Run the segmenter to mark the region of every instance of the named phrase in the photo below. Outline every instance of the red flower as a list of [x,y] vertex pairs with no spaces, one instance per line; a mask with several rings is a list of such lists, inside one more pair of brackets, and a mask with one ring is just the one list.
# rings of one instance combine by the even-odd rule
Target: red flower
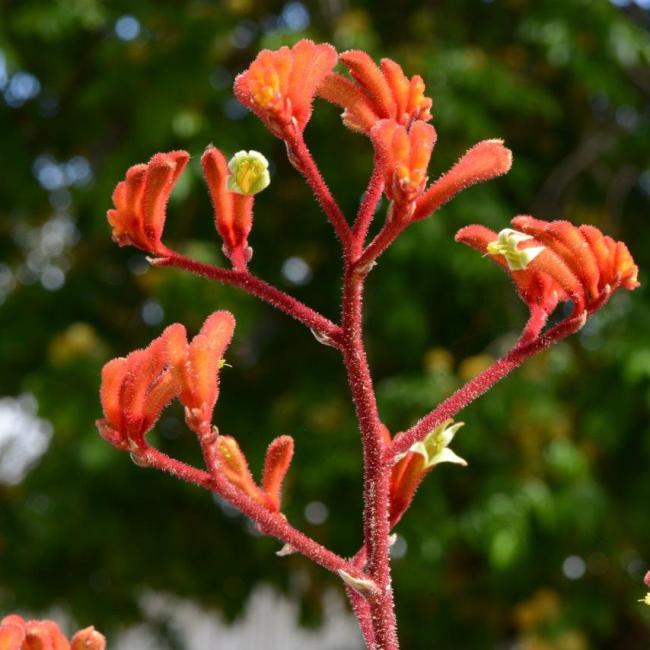
[[425,87],[422,79],[418,74],[408,80],[399,64],[389,59],[382,59],[379,68],[367,53],[359,50],[350,50],[340,55],[339,59],[350,71],[352,80],[336,73],[329,73],[319,88],[317,94],[328,101],[344,108],[342,118],[345,125],[354,130],[366,133],[381,119],[390,119],[407,128],[414,120],[429,121],[432,117],[430,112],[432,100],[424,95]]
[[408,129],[392,120],[379,120],[371,129],[371,137],[384,170],[385,182],[385,191],[388,198],[398,204],[412,204],[423,192],[427,179],[427,169],[436,137],[435,129],[421,120],[415,121]]
[[71,639],[71,650],[104,650],[106,646],[106,641],[105,637],[91,626],[77,632]]
[[175,382],[179,399],[185,407],[188,424],[194,430],[202,426],[209,426],[219,392],[219,371],[223,364],[224,353],[231,341],[235,326],[235,320],[231,313],[226,311],[217,311],[207,318],[198,334],[188,343],[185,327],[177,323],[166,330],[166,352]]
[[117,448],[134,451],[145,446],[144,436],[153,426],[163,410],[176,394],[176,387],[173,375],[170,371],[167,347],[167,340],[173,336],[180,325],[172,325],[144,349],[134,351],[124,358],[117,358],[110,361],[103,367],[100,395],[104,415],[103,419],[97,421],[98,430],[103,437]]
[[574,301],[574,315],[592,312],[600,308],[617,289],[622,288],[632,290],[639,286],[637,278],[638,270],[625,244],[602,234],[597,228],[587,225],[577,227],[566,221],[547,222],[527,216],[518,216],[511,221],[517,230],[505,229],[498,234],[478,224],[462,228],[455,239],[489,256],[509,272],[522,298],[533,312],[542,312],[544,317],[552,312],[560,301]]
[[167,153],[159,153],[153,156],[149,163],[132,166],[127,172],[125,180],[118,183],[112,197],[116,209],[109,209],[107,213],[108,221],[113,228],[112,237],[119,246],[133,245],[145,251],[162,255],[166,254],[167,250],[161,241],[166,215],[166,206],[173,188],[189,159],[189,154],[184,151],[174,151]]
[[144,436],[153,426],[168,403],[177,396],[186,408],[188,424],[195,430],[198,426],[210,423],[217,398],[219,382],[218,373],[223,361],[223,354],[232,337],[235,321],[230,312],[218,311],[207,318],[201,330],[188,345],[185,327],[178,323],[170,326],[144,349],[134,351],[124,358],[118,358],[108,362],[103,368],[100,394],[104,415],[97,423],[100,434],[113,445],[121,449],[135,451],[145,446]]
[[252,228],[254,196],[233,192],[228,189],[228,182],[229,174],[228,163],[220,150],[213,146],[209,146],[206,150],[201,159],[204,177],[208,186],[213,208],[215,226],[223,241],[223,252],[231,261],[235,269],[245,269],[252,256],[252,249],[248,244],[248,236]]
[[419,220],[426,217],[453,198],[457,193],[477,183],[486,181],[504,174],[508,172],[512,163],[512,152],[505,147],[502,140],[491,139],[482,141],[475,145],[447,172],[437,180],[433,182],[422,196],[418,199],[416,208],[412,220]]
[[316,44],[309,40],[301,40],[291,48],[285,46],[275,51],[262,50],[246,71],[237,76],[234,85],[234,92],[239,101],[258,115],[273,133],[279,137],[284,138],[291,136],[296,130],[302,133],[311,115],[313,99],[320,84],[336,63],[337,57],[335,49],[329,44]]
[[18,615],[10,615],[0,621],[0,650],[70,650],[70,644],[56,623],[50,620],[34,620],[26,621]]

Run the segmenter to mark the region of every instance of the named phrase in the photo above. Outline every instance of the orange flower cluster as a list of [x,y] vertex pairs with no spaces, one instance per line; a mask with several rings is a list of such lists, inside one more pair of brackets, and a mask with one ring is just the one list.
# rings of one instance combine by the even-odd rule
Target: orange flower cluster
[[184,151],[174,151],[167,153],[158,153],[146,164],[133,165],[127,172],[125,180],[118,183],[112,197],[115,208],[109,209],[107,214],[108,220],[113,229],[112,237],[119,246],[132,245],[148,252],[164,255],[167,251],[161,241],[166,215],[166,205],[174,186],[189,160],[189,154]]
[[104,650],[106,646],[106,641],[104,636],[91,627],[86,628],[77,632],[69,642],[56,623],[50,620],[34,620],[26,621],[18,615],[9,615],[0,621],[0,650]]
[[[200,436],[213,431],[211,422],[219,391],[219,371],[223,364],[223,355],[231,341],[235,326],[235,318],[228,311],[218,311],[208,317],[198,334],[188,343],[185,327],[180,324],[174,324],[168,327],[144,349],[131,352],[127,357],[110,360],[103,368],[100,394],[104,418],[97,421],[98,430],[105,439],[119,449],[136,453],[134,459],[139,459],[138,453],[146,449],[145,437],[170,401],[177,397],[185,409],[185,418],[189,428]],[[282,485],[293,456],[294,440],[288,436],[280,436],[271,443],[267,451],[261,488],[253,480],[247,461],[234,437],[217,435],[216,449],[219,465],[230,482],[268,510],[280,511]]]
[[311,115],[313,99],[319,86],[335,65],[337,60],[336,50],[329,44],[314,44],[311,40],[300,40],[294,47],[282,47],[276,51],[264,50],[260,52],[247,70],[236,77],[234,85],[234,92],[239,101],[255,113],[276,136],[283,138],[291,137],[296,131],[302,133]]
[[549,315],[561,301],[573,301],[575,315],[599,309],[618,288],[632,290],[639,286],[638,269],[626,245],[602,234],[595,226],[585,225],[577,227],[567,221],[542,221],[529,216],[518,216],[511,221],[516,230],[507,229],[499,234],[481,225],[466,226],[457,233],[456,240],[469,246],[490,257],[509,272],[524,302],[532,308],[537,307]]
[[340,54],[339,59],[349,70],[352,80],[336,73],[331,73],[326,76],[318,90],[318,95],[328,101],[344,108],[342,118],[344,123],[348,128],[368,134],[373,127],[379,120],[390,119],[408,128],[414,120],[429,121],[432,117],[431,112],[432,100],[425,96],[425,85],[421,76],[417,75],[408,80],[399,64],[388,58],[382,59],[378,67],[367,53],[359,50],[351,50]]
[[235,325],[234,317],[227,311],[219,311],[212,314],[205,322],[199,334],[188,344],[184,327],[179,324],[171,325],[144,349],[131,352],[127,357],[110,360],[103,368],[100,394],[104,417],[97,424],[100,434],[113,445],[124,450],[137,451],[145,446],[144,436],[151,429],[164,409],[175,396],[185,405],[188,425],[195,430],[200,426],[209,426],[218,395],[219,375],[223,354],[231,340]]

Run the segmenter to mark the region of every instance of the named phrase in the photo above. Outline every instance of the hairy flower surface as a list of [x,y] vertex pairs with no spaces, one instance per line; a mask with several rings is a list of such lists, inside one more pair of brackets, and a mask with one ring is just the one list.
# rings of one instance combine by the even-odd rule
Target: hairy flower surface
[[189,160],[189,154],[184,151],[174,151],[167,153],[159,153],[153,156],[148,163],[132,166],[127,172],[125,180],[118,183],[112,197],[115,208],[107,211],[108,220],[113,229],[112,234],[114,241],[121,246],[132,245],[149,252],[165,255],[166,249],[161,240],[166,218],[166,206],[174,186]]
[[468,150],[452,168],[438,179],[431,183],[424,194],[418,200],[412,220],[419,220],[426,217],[453,198],[460,191],[480,182],[484,182],[505,174],[510,170],[512,163],[512,153],[504,144],[502,140],[496,139],[489,139],[478,143]]
[[252,228],[253,216],[254,195],[269,185],[268,163],[263,155],[257,152],[238,152],[228,163],[220,150],[213,146],[206,149],[201,159],[201,164],[212,202],[215,226],[223,242],[223,252],[231,261],[235,269],[244,270],[252,255],[252,249],[248,243],[248,237]]
[[336,51],[329,43],[317,44],[305,39],[290,48],[286,46],[274,51],[262,50],[246,71],[237,76],[234,85],[234,92],[239,101],[259,116],[267,125],[274,134],[282,138],[290,136],[296,130],[303,131],[311,115],[313,100],[317,90],[328,73],[333,69],[337,59]]
[[484,253],[509,272],[522,298],[530,307],[538,306],[549,315],[560,301],[574,301],[574,313],[592,312],[600,308],[619,287],[632,290],[639,286],[638,269],[625,244],[602,234],[597,228],[587,225],[577,227],[567,221],[546,222],[527,216],[518,216],[511,221],[516,230],[508,229],[499,234],[483,226],[475,225],[465,227],[457,233],[456,240]]
[[219,436],[217,440],[218,451],[222,469],[230,482],[245,493],[251,498],[269,510],[276,512],[280,511],[282,487],[293,457],[294,441],[290,436],[281,436],[272,441],[267,450],[264,467],[262,483],[259,487],[253,477],[247,460],[236,439],[231,436]]
[[185,405],[188,423],[193,429],[210,423],[218,395],[219,381],[218,372],[222,365],[224,352],[232,337],[236,321],[228,311],[217,311],[207,318],[202,328],[188,345],[185,327],[177,323],[170,326],[146,348],[132,352],[127,357],[110,360],[103,368],[100,394],[104,415],[97,423],[101,435],[117,448],[135,451],[144,447],[144,437],[151,429],[164,409],[175,396]]
[[431,431],[423,441],[414,444],[399,460],[393,467],[391,474],[390,499],[391,506],[390,513],[391,526],[395,525],[410,505],[420,484],[429,471],[438,464],[447,462],[466,466],[467,462],[450,449],[450,445],[456,433],[465,423],[453,423],[453,419],[447,419]]
[[104,417],[96,422],[101,435],[112,444],[120,449],[135,450],[144,446],[144,436],[153,426],[166,406],[176,394],[177,387],[169,367],[168,348],[168,339],[174,334],[175,326],[171,326],[145,348],[131,352],[127,357],[112,359],[103,367],[100,394]]
[[106,645],[105,637],[91,627],[87,628],[76,633],[70,643],[54,621],[48,620],[32,620],[26,621],[18,615],[9,615],[0,621],[0,650],[104,650]]
[[180,324],[174,324],[166,330],[166,353],[170,369],[174,379],[177,394],[186,411],[186,416],[191,427],[195,428],[201,425],[209,425],[219,393],[219,371],[224,362],[223,357],[226,349],[231,342],[235,326],[235,319],[229,311],[217,311],[207,318],[198,334],[188,343],[185,327]]
[[339,59],[348,69],[352,79],[336,73],[330,73],[324,80],[318,90],[319,96],[343,108],[342,120],[345,125],[354,130],[366,133],[381,119],[390,119],[407,128],[415,120],[430,121],[432,100],[425,96],[425,85],[421,76],[416,75],[409,79],[404,73],[400,65],[390,59],[382,59],[378,67],[367,53],[359,50],[351,50],[340,54]]
[[385,183],[385,192],[388,198],[400,204],[412,203],[423,191],[427,181],[427,169],[436,139],[435,129],[430,125],[418,120],[412,123],[408,130],[393,120],[379,120],[371,130],[371,137],[384,169]]

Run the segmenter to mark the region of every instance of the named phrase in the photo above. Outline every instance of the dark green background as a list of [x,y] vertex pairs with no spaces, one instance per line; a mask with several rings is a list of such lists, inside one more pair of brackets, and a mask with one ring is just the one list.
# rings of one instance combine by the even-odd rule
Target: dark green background
[[[242,148],[262,150],[273,163],[273,183],[257,200],[252,270],[336,318],[341,270],[336,241],[305,186],[283,157],[283,146],[232,101],[230,83],[262,47],[290,43],[305,35],[395,59],[427,81],[439,137],[430,172],[436,176],[478,139],[502,136],[515,153],[509,176],[469,190],[433,218],[410,228],[371,275],[366,303],[367,342],[383,418],[392,430],[404,428],[507,346],[524,322],[525,310],[502,271],[452,241],[457,228],[476,221],[500,229],[518,212],[591,223],[629,244],[645,281],[650,259],[650,15],[637,4],[618,9],[605,0],[308,1],[309,28],[294,32],[281,18],[284,4],[257,0],[203,1],[1,0],[0,45],[10,75],[26,70],[41,82],[38,95],[17,106],[15,97],[0,99],[0,260],[23,278],[0,305],[0,395],[32,392],[56,431],[48,452],[20,485],[0,487],[0,611],[38,611],[60,603],[83,625],[91,622],[109,634],[141,617],[134,600],[144,587],[175,593],[236,616],[251,589],[263,579],[300,597],[305,623],[318,622],[321,592],[338,581],[300,558],[277,559],[275,541],[250,536],[241,520],[225,517],[206,493],[138,467],[101,440],[95,430],[99,370],[105,361],[145,344],[170,322],[181,321],[194,332],[210,311],[229,308],[239,320],[215,420],[222,431],[236,435],[258,471],[266,445],[275,434],[294,434],[298,448],[285,503],[290,520],[342,554],[353,554],[360,541],[360,448],[340,360],[299,325],[239,292],[170,270],[144,270],[142,254],[112,244],[105,218],[112,189],[128,167],[160,151],[184,147],[194,158],[170,205],[166,238],[189,254],[223,264],[198,166],[199,155],[210,141],[231,154]],[[444,465],[429,477],[398,531],[408,543],[407,555],[393,564],[397,605],[404,648],[503,648],[518,640],[525,649],[649,648],[650,609],[636,602],[644,593],[641,578],[650,561],[650,306],[645,285],[633,294],[618,295],[577,337],[534,360],[465,411],[454,449],[469,461],[469,469]],[[327,178],[348,214],[357,204],[371,166],[368,140],[341,127],[337,109],[320,102],[306,134]],[[79,240],[52,263],[67,268],[64,287],[51,291],[25,269],[35,234],[57,212],[71,216]],[[61,163],[82,155],[92,166],[92,180],[52,193],[38,183],[33,165],[44,154]],[[168,452],[198,463],[194,442],[173,408],[158,427],[160,445]],[[314,276],[306,286],[292,286],[281,274],[282,263],[294,255],[308,261]],[[127,13],[140,20],[141,34],[129,43],[115,37],[115,20]],[[330,516],[323,526],[307,524],[303,506],[314,499],[330,505]],[[564,559],[575,554],[586,561],[586,575],[572,581],[561,572]],[[148,326],[140,315],[152,299],[164,309],[163,322]],[[298,593],[289,577],[299,569],[310,578]]]

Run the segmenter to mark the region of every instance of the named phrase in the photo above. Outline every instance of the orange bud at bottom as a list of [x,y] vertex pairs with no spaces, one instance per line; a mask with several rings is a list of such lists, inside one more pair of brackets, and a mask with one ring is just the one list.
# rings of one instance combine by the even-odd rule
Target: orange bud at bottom
[[97,632],[93,626],[90,626],[76,633],[71,640],[71,650],[104,650],[106,646],[106,639],[101,633]]

